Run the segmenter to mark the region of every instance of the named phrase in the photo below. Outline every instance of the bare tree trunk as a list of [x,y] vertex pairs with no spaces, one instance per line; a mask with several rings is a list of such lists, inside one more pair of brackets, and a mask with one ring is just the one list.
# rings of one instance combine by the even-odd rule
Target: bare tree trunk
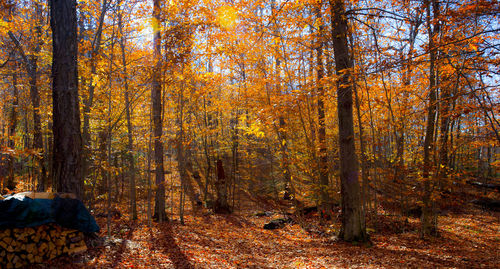
[[[203,137],[204,149],[204,153],[206,161],[207,169],[206,167],[205,180],[205,184],[203,192],[203,200],[206,204],[209,199],[208,196],[208,187],[211,176],[212,165],[211,158],[209,152],[209,142],[208,140],[210,139],[207,134],[207,132],[204,132]],[[204,116],[204,125],[205,129],[208,129],[211,125],[209,119],[206,105],[206,101],[205,96],[203,100]],[[208,71],[211,72],[211,70]]]
[[131,120],[133,112],[131,108],[129,86],[128,81],[128,77],[125,46],[126,48],[126,37],[123,30],[122,15],[124,13],[119,11],[118,24],[119,24],[120,38],[121,57],[123,69],[124,92],[127,128],[127,135],[128,139],[127,148],[127,157],[129,165],[128,174],[129,182],[130,218],[133,220],[137,219],[136,191],[135,176],[135,163],[133,153],[133,135],[132,120]]
[[218,159],[216,164],[217,172],[217,178],[216,185],[217,195],[216,200],[214,204],[214,212],[217,213],[229,213],[231,212],[227,199],[227,193],[226,178],[223,166],[222,160]]
[[[161,54],[161,35],[159,30],[159,26],[154,28],[154,54],[155,64],[153,72],[152,87],[151,93],[154,136],[155,184],[156,182],[155,209],[154,217],[160,222],[167,220],[165,209],[165,181],[164,174],[163,153],[162,130],[162,105],[161,80],[161,69],[162,65]],[[157,23],[159,25],[161,19],[160,12],[161,14],[160,0],[154,0],[153,18]]]
[[355,96],[356,113],[359,131],[360,148],[361,158],[362,184],[362,202],[363,206],[366,210],[368,203],[370,202],[368,194],[369,176],[369,172],[367,163],[366,148],[365,144],[363,126],[361,117],[360,106],[360,101],[357,89],[355,84],[353,82],[353,88]]
[[41,5],[35,1],[35,13],[37,25],[35,28],[35,54],[32,56],[29,73],[30,81],[30,93],[33,109],[33,146],[34,150],[41,151],[39,156],[37,158],[41,174],[38,179],[38,184],[37,191],[45,191],[47,184],[47,173],[45,163],[45,156],[43,144],[43,138],[41,130],[40,103],[40,96],[37,83],[38,73],[37,75],[38,63],[38,58],[37,54],[40,52],[42,44],[42,39],[41,41],[43,18]]
[[324,25],[323,25],[321,12],[322,6],[322,1],[320,1],[316,4],[315,11],[316,20],[320,21],[319,29],[316,37],[317,41],[316,49],[317,77],[317,90],[318,130],[318,134],[319,154],[318,159],[320,195],[321,207],[321,215],[329,214],[332,209],[332,202],[329,193],[328,160],[326,140],[325,107],[324,103],[325,93],[322,80],[324,76],[323,51]]
[[[106,12],[108,8],[108,4],[107,0],[103,0],[97,28],[92,44],[90,64],[90,76],[88,84],[84,87],[88,89],[87,95],[84,95],[83,102],[83,118],[82,139],[83,143],[82,156],[82,178],[86,178],[90,167],[91,159],[90,160],[91,148],[90,123],[91,109],[93,105],[95,86],[96,81],[94,81],[94,77],[97,72],[97,56],[99,55],[101,47],[102,31]],[[81,27],[80,31],[83,31],[83,16],[80,16]]]
[[9,31],[9,34],[18,48],[24,61],[29,78],[30,90],[30,94],[33,110],[33,149],[41,152],[36,158],[40,169],[40,173],[37,181],[38,183],[37,189],[40,191],[44,191],[46,187],[46,170],[44,158],[43,141],[41,130],[40,107],[40,97],[37,84],[38,54],[41,48],[42,43],[41,38],[41,29],[43,20],[41,7],[39,3],[34,3],[35,7],[35,17],[36,23],[34,36],[35,44],[34,53],[28,58],[25,54],[21,46],[15,37]]
[[[11,109],[9,117],[8,138],[8,147],[14,150],[15,148],[15,143],[14,138],[18,121],[17,117],[17,113],[19,102],[19,95],[17,85],[17,73],[15,70],[12,75],[13,98],[14,98]],[[12,153],[9,157],[8,174],[6,186],[9,190],[14,190],[16,186],[15,179],[15,157]]]
[[152,129],[151,116],[152,116],[150,113],[149,128],[148,150],[147,153],[147,205],[147,214],[148,226],[151,227],[152,225],[152,210],[151,205],[152,201],[152,192],[151,171],[151,162],[152,140]]
[[238,152],[239,142],[238,128],[239,122],[239,111],[237,107],[236,110],[236,114],[233,121],[233,125],[232,130],[233,128],[232,143],[232,156],[233,164],[232,175],[233,173],[232,180],[232,207],[234,210],[235,206],[235,192],[237,189],[236,184],[237,186],[238,181],[237,180],[239,176],[239,156]]
[[358,173],[358,165],[355,150],[353,120],[352,72],[353,66],[352,59],[349,55],[347,39],[348,23],[343,0],[331,0],[332,36],[336,68],[336,72],[339,77],[337,84],[338,89],[337,94],[337,105],[339,125],[340,165],[341,192],[342,198],[342,225],[339,237],[346,241],[356,241],[363,242],[368,241],[368,236],[366,232],[364,211],[361,202],[359,190]]
[[[439,22],[435,22],[434,27],[431,26],[431,8],[429,0],[425,1],[427,16],[427,24],[429,36],[429,53],[430,57],[429,78],[429,103],[427,113],[427,123],[424,141],[424,148],[423,171],[422,177],[424,193],[422,198],[423,204],[421,219],[421,237],[437,234],[437,223],[434,223],[433,214],[434,216],[432,198],[433,187],[431,183],[430,172],[432,169],[432,159],[431,154],[434,149],[434,134],[435,128],[437,84],[436,81],[436,72],[435,68],[437,56],[436,54],[435,39],[439,30]],[[438,17],[439,11],[439,7],[436,1],[434,0],[433,1],[434,20]]]
[[82,198],[83,194],[82,167],[81,163],[82,141],[80,130],[80,116],[78,94],[78,81],[77,64],[78,46],[77,42],[76,5],[76,0],[49,0],[51,15],[50,13],[53,42],[53,49],[52,72],[53,120],[54,147],[53,162],[53,174],[56,185],[56,190],[60,192],[68,192],[75,193],[78,198]]
[[[107,129],[107,137],[106,141],[107,147],[107,169],[106,173],[107,195],[107,230],[108,238],[111,237],[111,209],[112,189],[112,185],[111,183],[112,179],[111,166],[112,138],[111,109],[112,111],[111,88],[111,66],[113,55],[111,55],[111,60],[109,66],[110,71],[109,75],[110,87],[108,91],[108,105],[107,122],[108,120]],[[118,195],[114,198],[116,199]]]
[[42,44],[41,35],[41,31],[43,20],[41,7],[39,3],[34,3],[35,7],[34,13],[36,24],[34,28],[35,32],[33,37],[35,41],[35,47],[32,55],[26,55],[25,50],[13,33],[9,30],[8,34],[18,51],[24,64],[29,79],[30,91],[30,97],[33,109],[33,144],[32,149],[40,152],[39,156],[35,156],[40,170],[39,177],[36,179],[38,184],[37,189],[40,191],[44,191],[46,187],[46,170],[44,158],[43,138],[41,130],[40,107],[40,97],[37,84],[38,54],[40,51]]
[[[283,199],[288,201],[293,195],[291,177],[289,166],[288,147],[285,118],[283,117],[281,109],[279,109],[278,120],[279,127],[277,131],[278,140],[281,153],[281,161],[280,165],[283,172],[283,181],[285,184]],[[277,81],[275,85],[275,92],[277,96],[281,95],[282,88],[281,83],[280,68],[281,62],[280,57],[280,53],[277,45],[276,47],[275,54],[275,74]],[[277,14],[276,7],[276,0],[271,0],[271,11],[274,17],[273,32],[276,37],[280,36],[280,30],[278,26]]]

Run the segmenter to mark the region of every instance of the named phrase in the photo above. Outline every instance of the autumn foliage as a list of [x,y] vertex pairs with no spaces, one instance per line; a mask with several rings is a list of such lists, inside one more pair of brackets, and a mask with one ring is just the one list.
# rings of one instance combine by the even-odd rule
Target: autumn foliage
[[[107,237],[82,257],[84,265],[134,267],[151,256],[151,266],[183,268],[278,267],[404,267],[414,261],[416,267],[495,267],[500,261],[494,257],[498,226],[500,130],[499,114],[500,48],[498,17],[500,6],[495,0],[437,1],[280,0],[192,1],[78,0],[76,19],[78,55],[77,60],[78,100],[81,136],[82,200],[96,214],[105,214],[99,220]],[[58,181],[53,169],[55,139],[52,80],[53,45],[49,6],[42,0],[6,1],[0,3],[0,176],[3,194],[27,190],[56,190]],[[292,214],[294,221],[276,232],[262,230],[263,224],[285,214]],[[335,234],[348,241],[370,242],[354,246],[331,239]],[[305,216],[296,213],[307,207],[316,207],[316,212]],[[252,215],[263,210],[274,214],[260,218]],[[107,213],[116,210],[121,218]]]

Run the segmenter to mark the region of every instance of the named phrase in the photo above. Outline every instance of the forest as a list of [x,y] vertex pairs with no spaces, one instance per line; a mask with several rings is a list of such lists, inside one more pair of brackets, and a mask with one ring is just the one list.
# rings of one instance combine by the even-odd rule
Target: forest
[[[36,268],[354,268],[499,268],[500,262],[500,3],[496,0],[197,0],[1,0],[0,11],[0,200],[22,193],[67,193],[83,203],[100,228],[99,232],[85,234],[85,251],[63,255],[40,244],[27,248],[10,236],[40,240],[41,232],[54,239],[55,224],[32,230],[5,230],[0,210],[0,268],[20,267],[24,258]],[[20,253],[8,249],[9,244],[19,245]]]

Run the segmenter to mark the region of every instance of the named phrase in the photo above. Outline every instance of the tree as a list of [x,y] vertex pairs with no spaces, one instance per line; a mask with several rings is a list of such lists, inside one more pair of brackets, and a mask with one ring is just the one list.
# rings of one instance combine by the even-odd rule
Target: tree
[[429,0],[425,1],[427,17],[427,26],[429,38],[429,55],[430,59],[429,66],[429,104],[427,108],[427,123],[424,142],[423,175],[422,173],[424,190],[422,201],[423,203],[421,219],[421,237],[434,234],[437,232],[437,224],[434,220],[434,212],[432,199],[433,184],[431,184],[430,172],[432,169],[432,165],[431,155],[434,149],[434,137],[435,121],[437,106],[436,99],[437,101],[437,73],[436,68],[437,56],[435,43],[439,32],[439,23],[438,19],[439,13],[439,6],[436,0],[432,0],[432,9],[435,16],[431,19],[431,4]]
[[165,209],[165,181],[163,160],[162,123],[162,104],[161,81],[161,68],[162,64],[161,57],[161,35],[159,27],[160,23],[160,4],[159,0],[155,0],[154,3],[153,17],[154,23],[153,22],[154,40],[154,64],[152,84],[151,95],[153,124],[154,146],[155,174],[156,191],[155,202],[155,210],[154,217],[160,222],[167,220]]
[[337,81],[337,108],[339,125],[340,167],[341,192],[342,200],[342,225],[339,237],[346,241],[358,241],[363,242],[368,240],[365,224],[364,212],[360,197],[360,191],[358,179],[358,165],[355,151],[353,117],[353,97],[352,80],[353,64],[352,59],[349,54],[347,39],[348,27],[346,14],[343,0],[331,0],[332,37],[336,69],[336,73],[339,78]]
[[[86,79],[82,79],[83,89],[87,91],[83,95],[83,117],[82,140],[83,145],[82,158],[82,177],[86,179],[88,171],[91,165],[91,158],[90,154],[91,150],[91,136],[90,131],[91,109],[94,104],[95,91],[97,82],[95,78],[97,71],[97,67],[98,57],[101,51],[102,36],[104,20],[109,7],[109,4],[107,0],[102,0],[101,6],[96,29],[95,34],[93,37],[90,47],[90,52],[87,54],[90,59],[89,70],[90,68],[90,74],[88,78],[88,83],[85,83]],[[91,38],[84,34],[85,29],[84,25],[86,18],[82,13],[80,19],[81,29],[79,29],[81,34],[80,39]],[[93,197],[89,198],[93,200]]]
[[43,141],[41,125],[40,106],[40,95],[37,83],[38,77],[38,60],[40,51],[43,44],[42,38],[43,14],[41,4],[35,1],[34,6],[35,11],[33,16],[35,23],[34,44],[34,48],[31,54],[26,54],[25,50],[16,37],[11,31],[7,33],[16,47],[29,77],[30,95],[33,111],[33,142],[32,149],[40,152],[38,159],[39,166],[41,169],[38,181],[38,185],[37,187],[38,191],[44,191],[47,186],[46,177],[47,179],[43,149]]
[[133,152],[133,143],[132,112],[130,98],[130,92],[129,88],[127,67],[126,54],[126,36],[124,35],[123,22],[123,11],[119,10],[118,19],[118,25],[120,33],[120,40],[121,58],[123,69],[123,75],[125,107],[127,127],[127,136],[128,140],[127,147],[128,152],[127,156],[129,163],[129,170],[128,177],[129,175],[130,201],[130,215],[133,220],[137,219],[136,191],[135,175],[136,171],[135,168],[135,164]]
[[329,188],[328,159],[326,139],[325,110],[325,90],[323,86],[324,70],[323,64],[324,26],[322,20],[322,7],[323,1],[319,1],[317,5],[314,7],[316,20],[319,21],[318,33],[317,34],[316,55],[317,59],[316,63],[317,75],[317,96],[318,132],[319,156],[319,173],[320,197],[323,214],[329,214],[332,209],[332,202],[329,193]]
[[50,22],[52,31],[53,43],[52,78],[53,120],[54,149],[53,158],[53,175],[57,192],[68,192],[75,193],[77,197],[82,198],[83,192],[83,184],[81,176],[82,168],[81,164],[82,140],[80,129],[80,119],[78,90],[77,52],[78,54],[77,33],[76,0],[50,0]]

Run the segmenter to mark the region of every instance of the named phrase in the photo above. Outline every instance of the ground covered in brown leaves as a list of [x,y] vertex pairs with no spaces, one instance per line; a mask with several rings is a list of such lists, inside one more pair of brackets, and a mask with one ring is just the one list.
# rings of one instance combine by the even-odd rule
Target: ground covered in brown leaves
[[416,230],[418,223],[417,219],[402,220],[395,216],[378,216],[379,229],[375,232],[370,228],[372,245],[357,245],[336,241],[333,236],[338,229],[338,224],[330,225],[320,224],[314,216],[300,220],[281,229],[264,231],[263,226],[267,221],[283,216],[276,210],[269,216],[258,217],[254,214],[268,208],[260,208],[255,204],[249,204],[246,208],[231,215],[218,215],[210,214],[205,210],[201,210],[194,214],[187,212],[184,225],[180,224],[175,214],[170,222],[161,224],[154,223],[150,229],[147,225],[147,221],[144,217],[134,223],[127,220],[126,215],[113,219],[111,229],[113,237],[107,238],[106,218],[97,218],[101,228],[100,238],[90,241],[89,251],[81,255],[70,257],[62,257],[40,267],[45,268],[59,267],[106,268],[438,268],[500,268],[500,233],[499,214],[472,208],[467,212],[455,215],[451,214],[439,217],[440,237],[422,240]]

